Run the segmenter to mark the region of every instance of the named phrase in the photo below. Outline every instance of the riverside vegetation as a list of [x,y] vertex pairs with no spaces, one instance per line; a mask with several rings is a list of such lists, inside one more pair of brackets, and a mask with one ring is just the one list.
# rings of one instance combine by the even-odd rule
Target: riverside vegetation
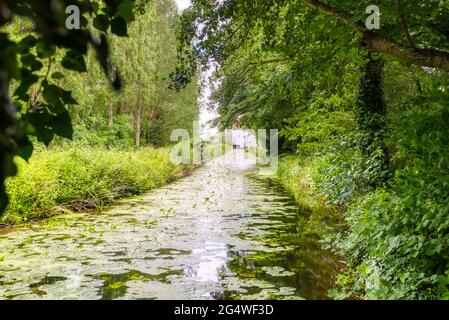
[[[449,299],[449,156],[448,132],[449,80],[449,7],[446,1],[386,1],[379,5],[380,28],[370,30],[365,22],[370,16],[366,12],[373,1],[302,0],[298,1],[231,1],[223,2],[194,0],[192,8],[183,14],[181,39],[196,51],[196,57],[184,65],[187,70],[193,65],[213,60],[221,66],[215,74],[220,85],[214,94],[220,116],[217,123],[225,128],[236,122],[247,128],[277,128],[280,132],[280,149],[285,155],[280,162],[279,179],[309,213],[310,219],[300,226],[310,231],[309,236],[321,237],[326,245],[346,260],[347,265],[337,278],[335,289],[330,292],[334,298],[399,299]],[[335,221],[338,225],[335,230],[328,229]],[[194,26],[199,20],[202,26],[199,30]]]
[[92,149],[86,148],[72,148],[66,149],[54,149],[41,151],[31,158],[28,163],[22,160],[17,160],[19,171],[17,176],[8,180],[6,184],[10,199],[9,205],[1,221],[6,224],[18,224],[48,217],[56,214],[95,209],[101,209],[110,204],[113,200],[138,194],[164,185],[184,175],[189,170],[188,166],[175,165],[170,161],[170,148],[143,148],[137,151],[130,151],[115,149]]
[[[192,0],[192,6],[179,16],[170,0],[69,1],[79,5],[83,14],[82,31],[62,32],[68,1],[60,0],[61,6],[52,6],[50,1],[18,1],[0,2],[0,204],[5,222],[20,222],[46,211],[52,212],[103,203],[116,194],[122,195],[161,185],[177,176],[181,169],[167,163],[165,150],[147,149],[138,151],[141,146],[161,147],[168,143],[167,133],[175,127],[188,128],[197,115],[197,77],[200,66],[216,65],[213,99],[219,114],[216,124],[223,129],[237,125],[251,129],[279,129],[281,158],[277,178],[295,198],[303,214],[262,210],[281,224],[284,213],[289,221],[287,230],[280,228],[273,231],[283,239],[285,230],[289,250],[267,270],[289,280],[275,285],[263,283],[262,297],[282,297],[286,291],[301,296],[301,287],[293,288],[294,277],[302,272],[298,266],[310,252],[292,244],[291,238],[303,245],[308,238],[314,250],[319,239],[321,244],[345,260],[345,266],[333,282],[337,263],[330,263],[325,282],[315,296],[313,285],[303,296],[323,299],[331,281],[329,295],[336,299],[449,299],[449,40],[449,9],[447,1],[436,0],[384,1],[379,7],[380,28],[370,30],[365,23],[372,0],[263,0],[241,1]],[[233,204],[251,204],[252,215],[264,220],[251,198],[249,202],[231,199],[232,214],[224,219],[238,231],[246,211]],[[237,261],[250,261],[239,273],[245,280],[257,276],[248,267],[266,275],[266,265],[258,255],[252,262],[237,250],[232,254]],[[310,275],[327,268],[314,262],[327,260],[321,250],[311,252]],[[226,242],[203,244],[199,252],[214,251],[226,256]],[[206,196],[204,214],[218,212]],[[18,235],[4,244],[14,252],[14,243],[27,235]],[[168,250],[147,241],[156,256]],[[32,143],[43,142],[50,149],[34,151]],[[271,208],[284,207],[286,201],[277,197]],[[31,162],[27,165],[18,159],[19,175],[15,178],[17,155]],[[238,298],[242,292],[238,286],[228,294]],[[237,188],[239,197],[246,197],[245,188]],[[270,259],[265,247],[260,256]],[[297,258],[279,268],[292,255]],[[9,202],[3,182],[7,177],[6,186],[9,190]],[[252,196],[266,193],[265,186]],[[231,186],[240,180],[230,179],[227,185]],[[175,238],[179,229],[165,228],[173,232]],[[163,237],[165,232],[156,232],[155,237]],[[122,282],[120,296],[126,293]],[[130,290],[134,297],[142,292]],[[148,166],[158,169],[147,173]],[[185,199],[182,191],[176,199]],[[62,138],[73,138],[69,144]],[[179,296],[186,297],[182,287]]]
[[[0,30],[19,45],[21,81],[12,80],[11,91],[19,110],[21,132],[25,131],[34,145],[20,141],[18,152],[25,160],[15,157],[18,174],[6,180],[6,189],[9,196],[9,205],[0,220],[1,224],[19,224],[66,212],[101,208],[118,198],[137,194],[163,185],[183,175],[189,170],[188,166],[173,165],[170,160],[170,133],[175,127],[190,128],[198,116],[198,86],[193,82],[179,92],[169,89],[170,77],[175,70],[177,55],[176,39],[174,30],[178,15],[176,5],[169,0],[129,2],[125,0],[115,14],[117,19],[128,20],[128,27],[120,31],[114,24],[114,18],[107,18],[109,8],[104,4],[94,8],[97,16],[85,22],[101,35],[106,32],[110,24],[114,32],[109,36],[110,58],[116,65],[106,67],[118,69],[125,86],[119,91],[113,91],[101,65],[97,63],[99,53],[91,48],[76,59],[74,47],[68,50],[59,49],[36,31],[36,22],[26,16],[16,17]],[[42,79],[33,84],[31,80]]]

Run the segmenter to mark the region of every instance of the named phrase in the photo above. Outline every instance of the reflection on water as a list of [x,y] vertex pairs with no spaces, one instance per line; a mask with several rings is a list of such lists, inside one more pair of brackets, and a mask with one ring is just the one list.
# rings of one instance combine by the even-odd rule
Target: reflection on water
[[0,235],[0,298],[5,299],[303,299],[326,299],[338,266],[333,256],[322,250],[315,239],[304,239],[298,236],[300,229],[298,208],[269,178],[257,176],[252,169],[254,165],[254,159],[237,160],[225,164],[218,159],[207,164],[194,174],[166,187],[134,199],[121,201],[114,207],[100,215],[81,215],[61,217],[31,230],[17,230]]

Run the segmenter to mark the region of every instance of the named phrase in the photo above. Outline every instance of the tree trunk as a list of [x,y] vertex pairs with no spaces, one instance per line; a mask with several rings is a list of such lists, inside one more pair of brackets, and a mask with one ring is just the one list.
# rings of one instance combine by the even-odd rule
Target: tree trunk
[[113,126],[113,105],[111,102],[108,107],[108,126],[111,127]]
[[135,135],[136,133],[135,140],[135,144],[136,148],[138,148],[140,147],[141,131],[141,105],[139,101],[137,108],[136,115],[136,130]]
[[360,81],[359,95],[357,101],[356,117],[358,126],[359,146],[364,159],[362,166],[367,175],[365,179],[368,185],[374,188],[386,181],[388,177],[388,167],[389,161],[385,143],[384,134],[386,127],[385,118],[387,111],[387,105],[385,101],[382,85],[382,78],[384,63],[384,59],[372,57],[371,53],[364,67],[364,74]]

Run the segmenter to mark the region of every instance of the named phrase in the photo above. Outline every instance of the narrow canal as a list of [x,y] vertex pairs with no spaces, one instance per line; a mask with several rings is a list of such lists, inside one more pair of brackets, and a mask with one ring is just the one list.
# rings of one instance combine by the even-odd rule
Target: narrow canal
[[59,217],[33,227],[13,230],[0,234],[0,299],[325,299],[339,265],[333,256],[322,250],[316,240],[299,237],[301,229],[299,217],[303,214],[291,199],[268,178],[258,175],[253,158],[243,159],[237,155],[234,161],[224,161],[220,158],[208,163],[191,175],[165,187],[136,198],[119,201],[111,208],[99,214],[86,213]]

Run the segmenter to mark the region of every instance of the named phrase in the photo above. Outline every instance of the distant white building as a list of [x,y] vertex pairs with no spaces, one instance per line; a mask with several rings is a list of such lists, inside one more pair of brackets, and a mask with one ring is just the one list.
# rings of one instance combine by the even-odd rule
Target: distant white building
[[256,147],[257,145],[256,138],[254,134],[248,131],[238,128],[232,130],[232,141],[231,143],[235,149],[242,149],[250,147]]

